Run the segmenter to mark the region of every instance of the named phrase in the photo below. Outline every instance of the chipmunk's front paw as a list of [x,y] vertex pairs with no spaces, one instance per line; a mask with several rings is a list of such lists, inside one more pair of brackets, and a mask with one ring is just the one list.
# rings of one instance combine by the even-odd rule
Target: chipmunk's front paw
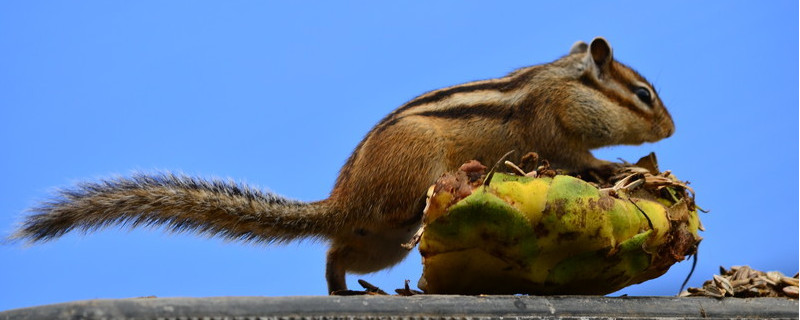
[[599,184],[603,184],[610,180],[613,177],[624,167],[624,163],[617,163],[613,162],[603,161],[602,163],[579,172],[578,172],[577,176],[586,181],[594,182]]

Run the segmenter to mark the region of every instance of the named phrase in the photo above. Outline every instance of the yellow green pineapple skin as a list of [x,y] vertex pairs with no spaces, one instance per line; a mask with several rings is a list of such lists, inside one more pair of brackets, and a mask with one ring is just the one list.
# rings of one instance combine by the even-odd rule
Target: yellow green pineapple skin
[[[692,252],[699,241],[697,211],[689,209],[681,200],[644,197],[649,199],[611,195],[578,178],[564,175],[540,178],[495,174],[488,186],[480,186],[470,195],[448,207],[442,204],[452,202],[453,196],[445,191],[433,194],[429,201],[439,205],[430,205],[425,216],[426,228],[421,238],[419,249],[423,257],[424,270],[419,287],[429,293],[469,294],[606,294],[662,275],[673,264]],[[668,212],[680,218],[671,220]]]

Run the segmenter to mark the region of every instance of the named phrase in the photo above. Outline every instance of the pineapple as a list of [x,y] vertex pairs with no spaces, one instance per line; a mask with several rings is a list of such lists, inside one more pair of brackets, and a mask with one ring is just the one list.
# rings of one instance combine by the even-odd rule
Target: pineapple
[[606,294],[662,275],[673,264],[694,253],[701,239],[697,232],[702,229],[694,203],[692,190],[668,172],[657,172],[653,154],[634,164],[618,169],[616,177],[609,179],[614,185],[602,186],[540,167],[539,174],[515,175],[496,173],[486,178],[481,174],[484,167],[475,161],[465,164],[459,172],[443,175],[429,191],[419,246],[424,267],[419,287],[428,293],[457,294]]

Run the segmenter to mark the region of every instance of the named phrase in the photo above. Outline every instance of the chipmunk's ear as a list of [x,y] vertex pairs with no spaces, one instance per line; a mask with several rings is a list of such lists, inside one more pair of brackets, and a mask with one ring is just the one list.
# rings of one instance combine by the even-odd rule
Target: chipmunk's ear
[[594,38],[589,47],[589,51],[593,60],[596,65],[602,69],[610,63],[613,59],[612,54],[612,50],[607,40],[601,37]]
[[588,48],[588,44],[583,41],[576,41],[572,46],[569,52],[569,54],[581,53],[585,53],[586,52]]

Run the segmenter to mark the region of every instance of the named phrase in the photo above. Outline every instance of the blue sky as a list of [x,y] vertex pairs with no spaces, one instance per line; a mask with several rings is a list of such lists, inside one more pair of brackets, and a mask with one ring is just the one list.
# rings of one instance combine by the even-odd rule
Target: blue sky
[[[342,164],[371,126],[402,103],[426,91],[469,81],[502,76],[515,68],[551,61],[567,53],[572,42],[606,36],[619,60],[630,65],[654,83],[675,120],[678,131],[671,138],[644,146],[606,148],[594,152],[599,158],[633,160],[655,150],[663,168],[692,183],[700,205],[712,212],[700,216],[706,228],[698,266],[690,285],[699,286],[722,266],[741,265],[793,274],[798,270],[798,7],[797,1],[570,2],[564,3],[448,1],[393,4],[358,1],[269,3],[252,1],[63,1],[59,2],[4,1],[0,5],[0,234],[8,235],[26,210],[54,189],[83,181],[138,171],[172,170],[205,177],[231,177],[299,200],[325,199]],[[276,247],[238,244],[188,235],[170,235],[159,229],[109,229],[88,235],[70,234],[56,241],[36,246],[0,245],[0,310],[83,299],[152,296],[324,295],[323,270],[325,243],[302,242]],[[405,278],[415,283],[422,270],[417,252],[391,270],[347,278],[351,288],[360,277],[388,290],[401,286]],[[690,262],[675,265],[665,276],[615,293],[635,295],[673,295],[688,272]]]

